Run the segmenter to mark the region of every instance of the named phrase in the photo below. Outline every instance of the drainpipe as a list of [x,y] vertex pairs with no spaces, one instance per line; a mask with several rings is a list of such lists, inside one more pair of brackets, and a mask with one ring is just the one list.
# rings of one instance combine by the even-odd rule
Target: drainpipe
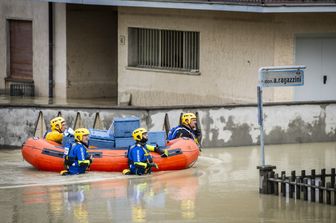
[[54,97],[53,92],[54,85],[53,68],[53,64],[54,40],[54,29],[53,31],[54,26],[53,15],[53,3],[51,2],[48,3],[49,15],[49,95],[48,93],[49,98],[53,98]]

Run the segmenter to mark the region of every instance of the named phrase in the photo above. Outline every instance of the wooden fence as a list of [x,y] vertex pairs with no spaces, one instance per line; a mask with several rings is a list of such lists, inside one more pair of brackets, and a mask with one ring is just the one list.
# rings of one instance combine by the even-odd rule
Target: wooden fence
[[260,189],[260,193],[277,195],[291,198],[299,200],[301,199],[306,201],[322,203],[332,205],[330,204],[336,205],[336,199],[335,168],[331,168],[330,173],[326,173],[326,169],[322,169],[318,175],[313,168],[308,176],[305,170],[301,170],[300,175],[296,175],[296,171],[291,171],[290,175],[286,177],[286,172],[282,171],[279,176],[279,174],[274,172],[275,166],[269,167],[265,169],[258,167],[260,170],[260,181],[261,185]]

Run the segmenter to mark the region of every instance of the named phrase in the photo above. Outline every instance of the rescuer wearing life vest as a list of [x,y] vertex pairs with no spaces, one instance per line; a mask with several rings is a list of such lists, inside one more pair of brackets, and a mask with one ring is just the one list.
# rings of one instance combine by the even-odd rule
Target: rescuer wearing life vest
[[147,140],[148,140],[147,131],[145,128],[138,128],[133,131],[132,136],[135,141],[135,144],[130,147],[127,154],[128,158],[129,169],[125,169],[122,174],[133,174],[140,175],[147,174],[151,173],[151,169],[154,168],[158,168],[157,164],[153,162],[152,156],[150,155],[150,151],[156,152],[163,156],[167,157],[168,156],[168,152],[166,149],[164,150],[159,149],[159,147],[146,144]]
[[88,149],[88,145],[89,137],[90,133],[88,129],[84,128],[77,128],[74,133],[75,143],[70,149],[67,156],[65,156],[65,162],[67,165],[68,169],[63,171],[61,171],[61,175],[74,174],[83,174],[88,169],[92,162],[92,156],[90,156],[87,150]]
[[181,125],[179,125],[171,129],[170,130],[168,134],[167,140],[171,140],[182,137],[185,137],[193,139],[199,145],[198,138],[200,135],[201,134],[199,130],[197,130],[197,118],[195,114],[193,113],[184,113],[181,118]]
[[65,119],[62,117],[57,117],[52,119],[51,118],[50,123],[51,131],[47,132],[46,136],[45,134],[45,139],[49,141],[52,141],[62,144],[63,137],[63,133],[66,129],[67,127]]

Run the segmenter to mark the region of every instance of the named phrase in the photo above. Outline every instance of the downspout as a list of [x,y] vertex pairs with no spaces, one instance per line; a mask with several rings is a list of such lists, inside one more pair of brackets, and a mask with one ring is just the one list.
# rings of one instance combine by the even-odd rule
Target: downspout
[[53,59],[54,45],[54,32],[53,10],[53,3],[51,2],[48,3],[49,15],[49,55],[49,92],[48,94],[49,98],[53,98],[54,96],[53,92],[54,88],[54,80],[53,67],[53,63],[54,57]]

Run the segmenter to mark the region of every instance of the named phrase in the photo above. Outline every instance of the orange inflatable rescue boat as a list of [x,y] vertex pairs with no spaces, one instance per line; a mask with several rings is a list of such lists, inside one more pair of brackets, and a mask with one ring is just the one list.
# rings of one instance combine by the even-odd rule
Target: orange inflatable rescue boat
[[[64,148],[62,145],[34,137],[26,140],[22,148],[22,154],[24,159],[38,170],[49,171],[59,171],[64,170],[64,158],[63,160]],[[153,169],[153,171],[179,170],[191,167],[196,162],[199,155],[199,148],[193,140],[188,138],[178,138],[167,143],[166,148],[169,152],[169,157],[161,157],[158,153],[151,152],[154,162],[158,165],[159,169]],[[124,169],[128,168],[127,149],[103,149],[97,148],[91,149],[91,147],[88,151],[94,158],[92,165],[90,167],[90,171],[111,171],[120,172]]]

